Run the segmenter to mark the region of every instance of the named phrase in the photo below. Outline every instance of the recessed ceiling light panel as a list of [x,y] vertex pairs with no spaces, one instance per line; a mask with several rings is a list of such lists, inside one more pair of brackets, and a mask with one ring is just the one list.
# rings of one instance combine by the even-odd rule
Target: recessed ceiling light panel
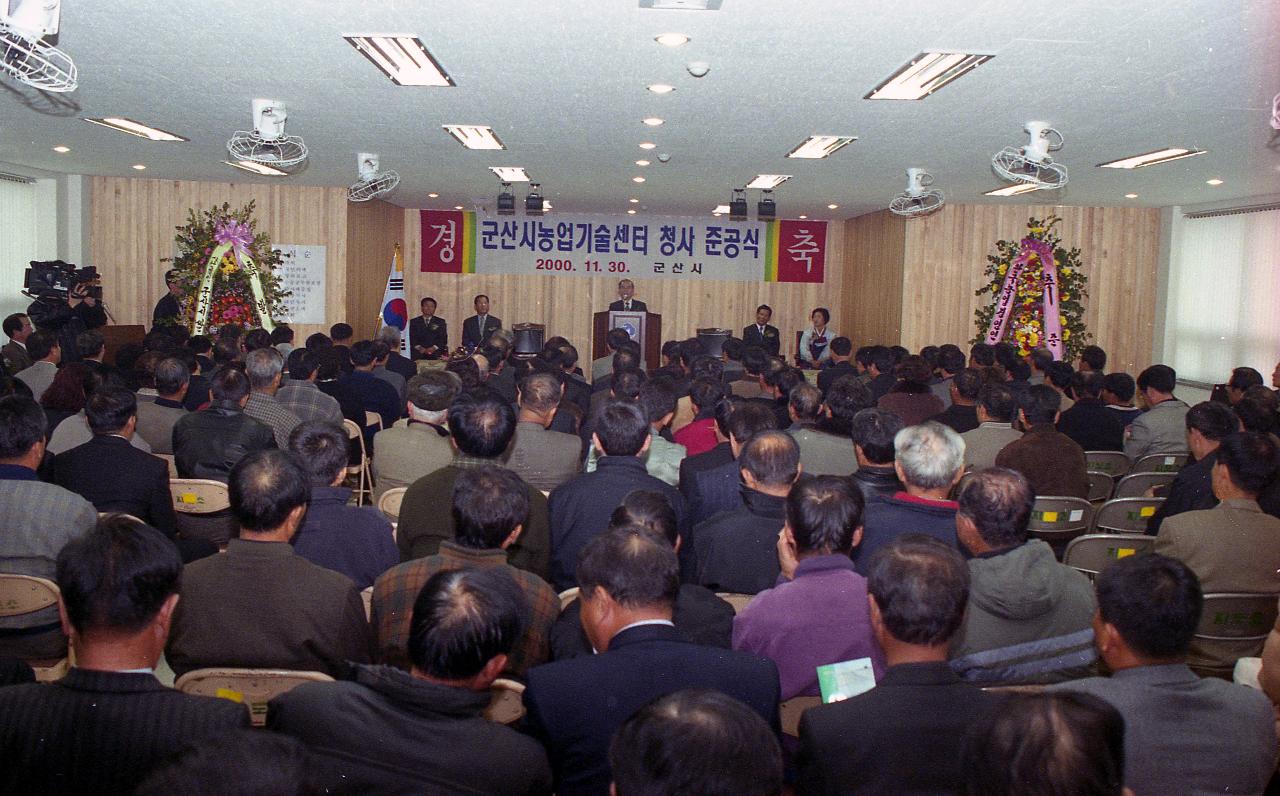
[[675,91],[675,87],[668,84],[651,84],[646,87],[650,92],[657,94],[667,94]]
[[506,148],[490,127],[479,125],[443,125],[443,129],[456,139],[461,144],[468,149],[487,150],[500,150]]
[[713,209],[712,213],[717,215],[722,214],[727,214],[730,210],[729,205],[725,204],[720,204]]
[[985,192],[983,195],[990,196],[998,196],[1003,197],[1012,196],[1039,190],[1038,186],[1028,183],[1020,183]]
[[131,167],[135,170],[140,170],[138,171],[145,170],[147,167],[143,164],[135,164]]
[[235,161],[223,160],[225,164],[245,171],[264,176],[288,176],[287,172],[280,170],[268,165],[247,160]]
[[153,141],[188,141],[188,139],[166,131],[155,128],[127,118],[121,117],[90,118],[85,117],[84,121],[139,137],[146,138]]
[[1207,184],[1211,186],[1215,186],[1222,185],[1224,181],[1217,178],[1213,178],[1206,181],[1206,185]]
[[863,99],[882,100],[920,100],[991,59],[992,55],[945,52],[926,52],[918,55],[866,95]]
[[771,190],[791,178],[791,175],[768,174],[760,174],[751,181],[745,187],[749,189],[754,189]]
[[61,145],[52,147],[52,151],[62,154],[70,152],[70,148],[64,145]]
[[1131,199],[1135,199],[1138,198],[1138,194],[1134,193],[1127,193],[1126,195],[1125,193],[1125,198]]
[[723,0],[639,0],[639,7],[643,9],[687,11],[716,11],[720,10]]
[[833,210],[838,209],[839,205],[837,204],[832,203],[827,205],[827,208]]
[[347,34],[342,37],[399,86],[425,86],[448,87],[456,85],[431,54],[427,50],[421,40],[411,35],[385,34]]
[[1134,169],[1164,163],[1205,154],[1204,150],[1180,148],[1168,148],[1104,163],[1098,164],[1101,168]]
[[649,117],[642,120],[645,125],[655,127],[664,124],[664,120],[660,118],[656,117]]
[[639,144],[639,148],[646,150],[651,150],[657,147],[655,143],[649,142],[643,142]]
[[634,176],[632,179],[633,182],[638,183],[644,183],[646,180],[646,178],[642,176]]
[[817,159],[825,158],[857,139],[853,136],[813,135],[798,145],[786,155],[788,158]]
[[660,44],[667,47],[677,47],[687,43],[690,39],[687,35],[680,33],[664,33],[655,37],[655,41]]
[[523,167],[497,166],[493,166],[488,168],[503,182],[526,182],[530,179],[527,173]]

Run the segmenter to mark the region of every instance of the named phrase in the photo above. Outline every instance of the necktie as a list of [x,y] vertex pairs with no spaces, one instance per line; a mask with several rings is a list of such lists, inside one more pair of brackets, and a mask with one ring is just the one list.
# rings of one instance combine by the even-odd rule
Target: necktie
[[630,300],[626,300],[624,303],[624,310],[625,310],[629,311],[631,308],[631,304]]

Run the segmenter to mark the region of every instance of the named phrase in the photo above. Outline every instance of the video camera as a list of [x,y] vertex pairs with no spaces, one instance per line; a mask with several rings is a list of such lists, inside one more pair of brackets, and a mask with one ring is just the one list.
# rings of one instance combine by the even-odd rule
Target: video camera
[[79,267],[60,260],[53,261],[30,261],[24,275],[24,294],[36,299],[55,298],[65,301],[74,285],[85,285],[87,295],[96,299],[101,299],[102,291],[99,274],[94,266]]

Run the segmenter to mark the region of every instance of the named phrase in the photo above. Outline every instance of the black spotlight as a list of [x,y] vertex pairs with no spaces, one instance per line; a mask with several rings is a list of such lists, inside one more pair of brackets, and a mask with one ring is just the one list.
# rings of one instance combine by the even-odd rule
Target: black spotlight
[[543,216],[545,211],[544,208],[543,197],[540,190],[540,184],[536,183],[531,183],[530,188],[530,192],[525,199],[525,211],[526,215]]
[[748,203],[746,198],[744,189],[734,189],[733,196],[729,204],[730,213],[729,211],[730,220],[737,221],[742,221],[747,220],[748,214]]
[[500,190],[497,199],[497,215],[509,216],[515,214],[515,198],[510,183],[502,182]]
[[764,190],[760,200],[757,205],[757,221],[773,221],[776,217],[776,203],[772,196],[772,191],[768,190]]

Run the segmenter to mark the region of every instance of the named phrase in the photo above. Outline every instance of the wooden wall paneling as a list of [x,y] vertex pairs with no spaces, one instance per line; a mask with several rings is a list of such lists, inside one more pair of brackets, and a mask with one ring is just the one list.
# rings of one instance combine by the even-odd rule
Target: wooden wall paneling
[[844,268],[841,312],[848,321],[839,331],[850,337],[855,347],[875,343],[888,345],[897,344],[902,335],[903,295],[904,221],[886,210],[846,220],[844,224]]
[[[574,343],[583,359],[590,357],[591,314],[605,308],[616,296],[617,277],[538,276],[458,275],[422,273],[420,269],[421,251],[421,227],[418,209],[404,210],[406,289],[413,316],[420,298],[430,295],[438,301],[438,314],[449,322],[451,346],[460,345],[462,321],[474,313],[472,297],[480,292],[490,296],[492,313],[503,319],[506,326],[522,322],[547,323],[547,336],[562,335]],[[774,309],[774,322],[782,332],[784,353],[794,352],[794,332],[805,328],[812,308],[825,305],[832,311],[832,327],[844,333],[840,302],[843,273],[843,231],[839,222],[828,223],[826,283],[820,284],[795,284],[634,278],[637,296],[663,318],[664,339],[693,336],[695,328],[717,326],[732,329],[736,335],[753,320],[756,306],[767,303]]]
[[174,256],[175,227],[186,223],[188,209],[204,210],[228,201],[234,208],[256,199],[255,216],[260,228],[270,234],[273,244],[326,245],[326,324],[295,326],[300,337],[323,329],[345,314],[347,289],[347,203],[344,189],[273,184],[244,184],[93,177],[91,184],[91,258],[103,277],[104,295],[117,323],[150,323],[152,309],[165,290],[163,275],[168,266],[159,259]]
[[[396,244],[403,246],[404,214],[401,208],[379,200],[348,204],[346,233],[347,237],[347,290],[344,320],[354,327],[357,339],[368,338],[381,328],[381,306]],[[414,299],[409,299],[410,309],[414,309]]]

